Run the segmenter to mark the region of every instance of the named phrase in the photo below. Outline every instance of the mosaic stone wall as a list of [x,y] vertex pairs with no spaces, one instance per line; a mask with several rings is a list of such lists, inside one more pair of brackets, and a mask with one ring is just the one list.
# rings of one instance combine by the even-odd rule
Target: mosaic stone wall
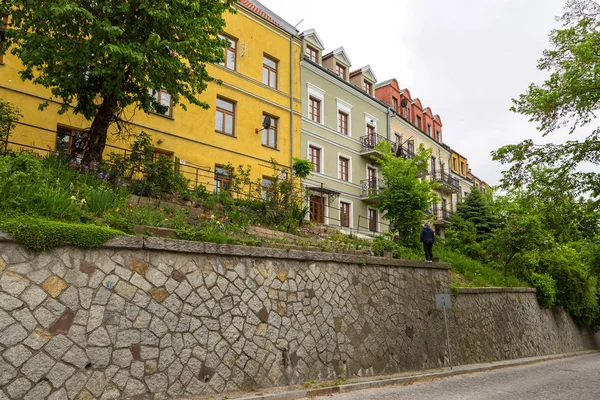
[[487,362],[577,351],[587,349],[599,349],[600,334],[587,332],[579,327],[570,315],[562,309],[540,309],[534,289],[522,288],[470,288],[461,290],[460,295],[454,298],[452,317],[453,329],[451,333],[455,339],[455,351],[459,362],[466,363]]
[[150,398],[174,398],[296,383],[307,380],[371,375],[440,366],[446,362],[444,326],[440,312],[435,309],[434,293],[449,291],[447,265],[335,254],[232,246],[135,237],[113,239],[104,249],[86,251],[66,246],[45,254],[30,254],[0,232],[0,399],[117,399],[144,395]]

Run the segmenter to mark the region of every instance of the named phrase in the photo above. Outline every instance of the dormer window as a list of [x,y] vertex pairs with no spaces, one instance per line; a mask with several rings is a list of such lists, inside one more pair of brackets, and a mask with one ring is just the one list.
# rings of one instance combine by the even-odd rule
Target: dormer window
[[418,129],[421,129],[421,118],[420,116],[416,116],[416,118],[415,123]]
[[318,63],[318,57],[319,51],[314,48],[308,45],[307,44],[305,51],[305,56],[312,61],[316,63]]
[[431,124],[427,124],[427,132],[428,136],[432,137],[432,128]]
[[392,99],[392,107],[394,111],[397,111],[398,105],[398,101],[394,96]]
[[435,139],[438,141],[440,141],[441,137],[440,131],[438,130],[436,130],[436,135]]
[[365,80],[363,83],[363,89],[366,93],[371,94],[372,94],[372,83],[369,82]]
[[346,77],[346,67],[338,63],[336,63],[335,71],[336,75],[343,79],[347,78]]

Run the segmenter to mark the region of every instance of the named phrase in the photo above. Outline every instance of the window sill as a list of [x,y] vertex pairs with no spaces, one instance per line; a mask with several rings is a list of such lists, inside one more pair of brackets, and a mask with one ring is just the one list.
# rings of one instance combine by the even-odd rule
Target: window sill
[[149,113],[153,115],[157,116],[167,119],[174,121],[174,117],[172,116],[162,114],[151,111]]
[[237,136],[235,134],[231,134],[224,132],[216,130],[215,131],[216,133],[226,136],[233,138],[236,138],[237,140]]
[[272,150],[279,151],[281,151],[278,148],[269,146],[267,145],[261,144],[261,146]]

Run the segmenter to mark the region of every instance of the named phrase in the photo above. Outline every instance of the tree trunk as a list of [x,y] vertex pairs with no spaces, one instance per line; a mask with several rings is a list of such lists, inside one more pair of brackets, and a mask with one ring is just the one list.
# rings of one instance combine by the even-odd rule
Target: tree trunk
[[82,163],[84,165],[88,165],[93,162],[100,162],[105,148],[107,137],[108,128],[115,119],[115,112],[118,106],[117,99],[115,95],[109,95],[104,98],[92,123],[90,129]]

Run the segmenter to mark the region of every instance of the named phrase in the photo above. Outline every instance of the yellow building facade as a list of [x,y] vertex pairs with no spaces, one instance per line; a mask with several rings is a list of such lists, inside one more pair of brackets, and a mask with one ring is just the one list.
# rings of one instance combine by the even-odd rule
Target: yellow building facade
[[[129,129],[131,134],[146,132],[151,136],[156,151],[182,163],[180,170],[191,180],[211,188],[216,170],[227,164],[250,166],[253,181],[272,174],[270,162],[273,158],[282,168],[291,166],[293,156],[299,156],[301,123],[300,72],[301,41],[295,28],[264,7],[249,0],[241,0],[234,5],[238,12],[225,14],[226,27],[222,35],[230,40],[230,47],[225,49],[226,61],[221,65],[208,65],[209,74],[223,83],[211,83],[199,97],[211,107],[207,110],[186,103],[187,112],[179,106],[171,107],[166,115],[148,114],[132,108],[124,115],[130,120]],[[10,148],[29,146],[42,150],[67,150],[77,133],[89,127],[92,122],[68,112],[59,116],[60,102],[52,98],[49,90],[20,79],[18,75],[21,65],[15,56],[6,54],[0,68],[0,97],[17,105],[23,115],[10,139]],[[123,154],[130,145],[132,138],[121,138],[110,134],[104,156],[111,152]],[[156,95],[163,104],[170,105],[170,94],[163,92]],[[273,121],[269,130],[261,130],[266,115]],[[38,105],[45,102],[49,104],[45,111],[38,111]]]

